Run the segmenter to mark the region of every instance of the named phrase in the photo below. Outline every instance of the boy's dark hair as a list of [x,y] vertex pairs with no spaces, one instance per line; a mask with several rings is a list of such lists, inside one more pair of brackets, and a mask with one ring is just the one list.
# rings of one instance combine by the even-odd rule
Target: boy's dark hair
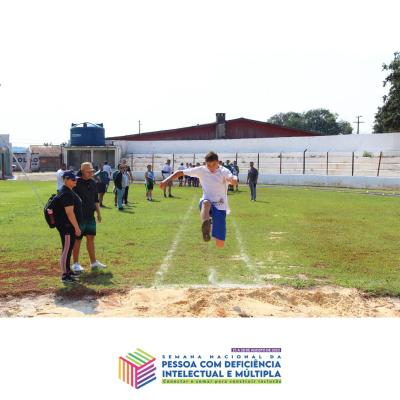
[[205,161],[208,162],[214,161],[218,161],[218,157],[217,153],[216,153],[212,151],[211,151],[207,153],[205,157]]

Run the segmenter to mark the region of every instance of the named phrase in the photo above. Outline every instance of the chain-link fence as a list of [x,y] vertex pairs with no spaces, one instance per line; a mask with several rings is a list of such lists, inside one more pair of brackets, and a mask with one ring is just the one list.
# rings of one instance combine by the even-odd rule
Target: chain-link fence
[[[250,162],[252,161],[261,174],[304,175],[351,176],[400,177],[400,151],[382,152],[310,152],[306,150],[302,152],[262,153],[219,153],[219,159],[224,162],[236,160],[241,174],[246,173]],[[140,178],[146,170],[147,165],[151,165],[153,170],[156,174],[160,172],[167,159],[171,160],[173,171],[177,170],[181,163],[194,165],[204,162],[205,153],[190,153],[185,154],[179,153],[159,153],[155,154],[131,154],[126,157],[136,178]]]

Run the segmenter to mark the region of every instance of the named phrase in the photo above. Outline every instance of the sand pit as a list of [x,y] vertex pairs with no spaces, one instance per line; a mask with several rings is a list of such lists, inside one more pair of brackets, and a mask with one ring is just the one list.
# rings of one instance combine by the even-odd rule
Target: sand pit
[[33,297],[0,299],[0,317],[78,317],[82,316],[107,317],[263,317],[271,316],[286,317],[400,317],[400,299],[389,297],[371,297],[353,289],[325,286],[309,289],[297,289],[280,286],[226,287],[172,287],[150,288],[136,288],[125,294],[114,294],[98,298],[86,298],[78,300],[68,300],[49,295]]

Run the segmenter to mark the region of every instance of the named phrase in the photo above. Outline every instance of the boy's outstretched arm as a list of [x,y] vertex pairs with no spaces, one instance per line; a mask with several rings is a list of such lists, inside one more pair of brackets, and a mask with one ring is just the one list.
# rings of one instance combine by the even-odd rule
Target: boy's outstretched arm
[[175,180],[182,176],[184,176],[184,173],[181,171],[177,171],[165,179],[161,182],[160,181],[160,185],[159,185],[162,190],[167,186],[170,181]]
[[238,178],[237,177],[232,175],[231,177],[226,177],[226,181],[230,184],[232,185],[236,185],[238,180]]

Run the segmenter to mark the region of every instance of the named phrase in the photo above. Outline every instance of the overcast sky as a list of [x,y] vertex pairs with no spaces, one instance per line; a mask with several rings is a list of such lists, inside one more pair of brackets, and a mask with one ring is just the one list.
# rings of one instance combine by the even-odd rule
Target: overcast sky
[[15,145],[49,142],[57,143],[68,141],[71,122],[104,122],[107,136],[137,133],[139,118],[142,122],[142,131],[166,129],[215,121],[215,112],[225,112],[228,119],[244,116],[265,121],[274,113],[324,107],[338,113],[340,118],[353,122],[356,115],[363,115],[362,133],[371,132],[375,113],[385,91],[382,87],[382,63],[391,61],[394,51],[400,50],[399,15],[399,1],[324,1],[298,0],[260,1],[184,0],[138,1],[38,0],[32,1],[0,0],[0,133],[9,133]]

